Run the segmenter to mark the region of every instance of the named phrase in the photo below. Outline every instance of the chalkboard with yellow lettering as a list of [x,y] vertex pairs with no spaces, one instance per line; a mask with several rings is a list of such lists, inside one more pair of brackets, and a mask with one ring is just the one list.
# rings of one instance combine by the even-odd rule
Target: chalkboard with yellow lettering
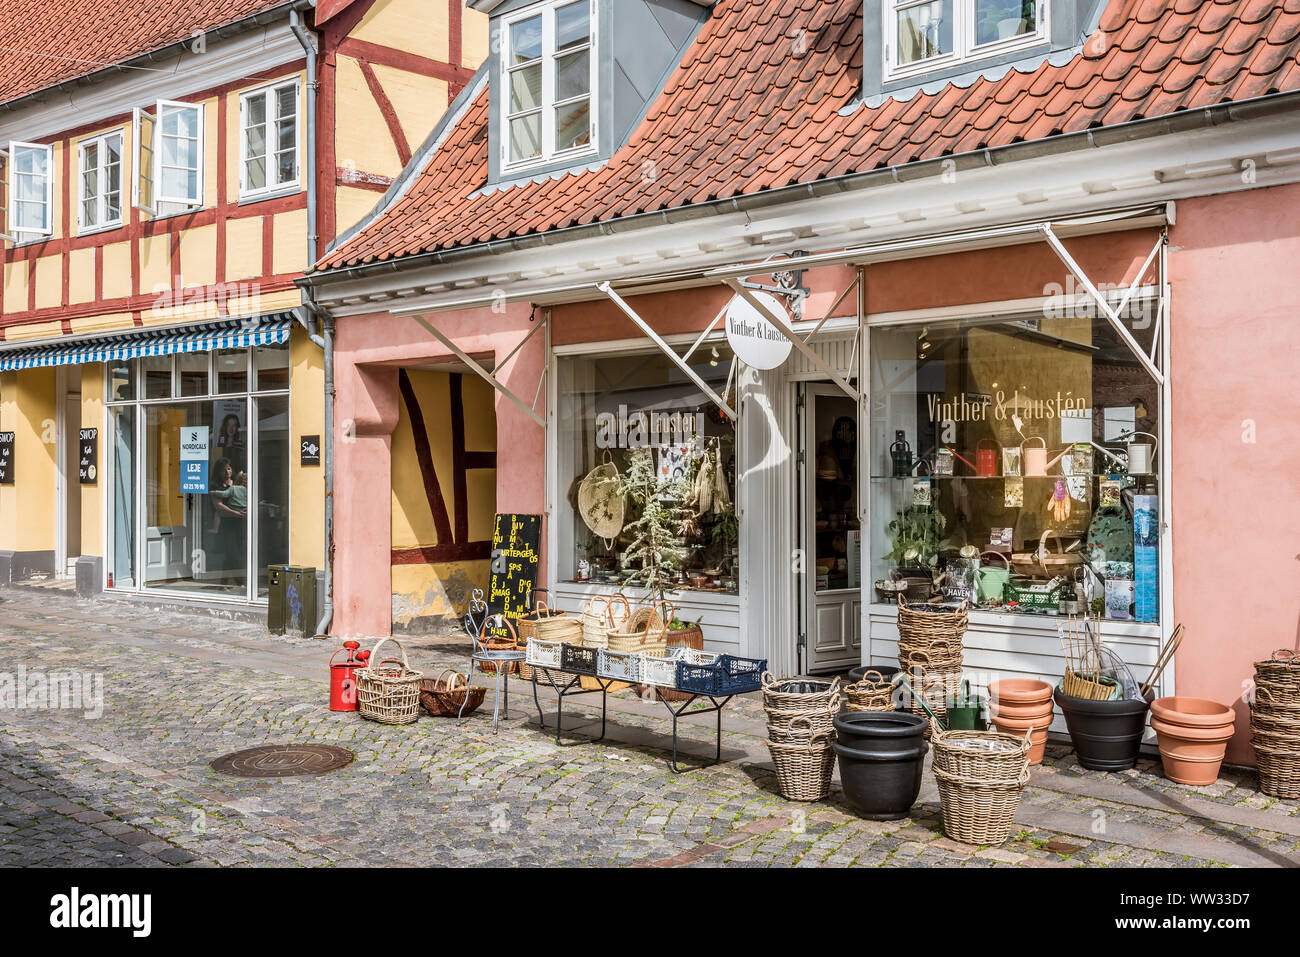
[[[491,578],[487,601],[490,615],[503,614],[508,618],[515,619],[531,610],[533,593],[536,586],[540,560],[541,515],[502,513],[495,516],[491,556]],[[504,637],[509,634],[503,626],[489,631],[496,636]]]

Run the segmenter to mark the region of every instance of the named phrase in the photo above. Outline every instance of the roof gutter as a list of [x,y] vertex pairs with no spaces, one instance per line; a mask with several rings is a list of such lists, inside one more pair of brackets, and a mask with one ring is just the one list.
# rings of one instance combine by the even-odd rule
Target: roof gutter
[[[103,81],[130,68],[143,66],[180,55],[191,49],[196,37],[191,36],[184,39],[71,79],[36,90],[0,104],[0,109],[11,112],[23,109],[46,98],[49,94]],[[301,11],[314,8],[316,0],[290,0],[271,8],[236,21],[201,31],[206,35],[214,36],[219,39],[248,32],[258,27],[282,18],[292,10]]]
[[924,179],[951,170],[954,161],[959,171],[985,168],[1153,137],[1221,126],[1228,123],[1274,115],[1300,108],[1300,90],[1254,98],[1044,138],[867,171],[672,209],[629,215],[609,221],[484,242],[446,250],[435,250],[364,265],[313,271],[295,281],[304,289],[427,266],[448,264],[500,252],[551,246],[584,238],[607,236],[632,230],[766,208],[794,201]]

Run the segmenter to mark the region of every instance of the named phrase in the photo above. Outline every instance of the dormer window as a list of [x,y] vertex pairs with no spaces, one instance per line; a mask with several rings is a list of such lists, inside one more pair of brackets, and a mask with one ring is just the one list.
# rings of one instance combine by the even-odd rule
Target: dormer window
[[596,150],[595,114],[592,107],[596,87],[595,50],[595,17],[592,0],[572,0],[531,7],[503,19],[502,85],[504,101],[502,139],[503,165],[508,168],[537,165]]
[[885,80],[911,77],[974,61],[991,58],[1048,42],[1049,37],[1048,10],[1050,4],[1044,0],[885,0],[884,37]]

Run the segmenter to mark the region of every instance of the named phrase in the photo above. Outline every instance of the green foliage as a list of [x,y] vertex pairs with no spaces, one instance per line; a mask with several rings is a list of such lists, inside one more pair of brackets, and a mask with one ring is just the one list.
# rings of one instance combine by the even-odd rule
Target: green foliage
[[[937,567],[939,551],[948,544],[943,535],[947,523],[945,518],[936,508],[912,506],[904,509],[885,527],[891,538],[891,547],[888,557],[896,566],[914,566],[932,569]],[[910,552],[916,552],[915,556],[909,557]]]
[[687,556],[683,527],[687,516],[682,504],[687,490],[686,483],[680,479],[659,478],[650,449],[637,449],[630,453],[627,466],[620,478],[620,489],[639,509],[639,516],[625,527],[632,539],[621,555],[621,568],[629,574],[628,583],[642,586],[659,600],[668,592]]

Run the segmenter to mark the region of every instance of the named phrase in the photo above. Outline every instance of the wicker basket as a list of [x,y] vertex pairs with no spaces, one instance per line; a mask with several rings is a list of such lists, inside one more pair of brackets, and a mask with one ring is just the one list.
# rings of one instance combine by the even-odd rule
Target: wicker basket
[[[363,718],[385,724],[406,724],[418,720],[420,707],[420,687],[424,674],[410,668],[404,647],[394,638],[382,638],[376,644],[370,655],[370,666],[356,671],[358,710]],[[401,654],[400,658],[379,658],[378,649],[388,640],[396,644]]]
[[1300,797],[1300,742],[1293,741],[1276,746],[1256,735],[1253,743],[1260,780],[1260,790],[1264,793],[1277,798],[1294,800]]
[[1028,733],[1024,737],[992,731],[941,731],[937,727],[932,729],[935,768],[955,777],[993,784],[1010,784],[1019,781],[1024,771],[1032,742]]
[[[619,593],[607,598],[603,596],[593,596],[588,602],[581,615],[582,633],[581,644],[586,647],[599,648],[608,646],[608,630],[622,626],[631,615],[630,606],[625,596]],[[622,609],[621,613],[617,610],[620,604]]]
[[878,671],[868,670],[860,681],[846,686],[843,690],[846,711],[894,711],[894,683]]
[[[640,607],[621,625],[607,629],[608,650],[622,653],[642,652],[648,654],[663,655],[667,649],[668,623],[673,618],[673,606],[665,600],[654,605]],[[667,610],[663,613],[659,612],[661,607]]]
[[768,745],[772,758],[781,795],[788,800],[804,802],[822,800],[829,795],[835,759],[831,735],[815,731],[810,721],[804,717],[792,730],[790,739],[781,741],[769,740]]
[[1288,649],[1279,649],[1273,653],[1272,657],[1255,663],[1255,680],[1257,687],[1264,687],[1268,689],[1275,703],[1300,705],[1300,656]]
[[928,652],[931,645],[938,641],[943,641],[951,652],[960,655],[962,648],[962,640],[968,625],[968,602],[963,600],[955,609],[927,604],[910,604],[906,598],[900,595],[898,601],[898,627],[900,648],[905,646],[912,650]]
[[[534,610],[519,617],[515,622],[519,646],[526,647],[530,639],[541,637],[541,625],[554,620],[566,618],[566,612],[559,610],[552,610],[542,598],[537,597]],[[523,680],[531,680],[532,670],[527,663],[518,663],[518,673]]]
[[481,686],[469,686],[467,676],[451,669],[444,669],[436,679],[424,678],[420,683],[420,702],[425,711],[434,716],[452,717],[471,714],[482,705],[488,688]]
[[824,710],[826,706],[839,692],[840,679],[836,677],[829,682],[819,680],[794,678],[776,679],[767,671],[761,677],[764,707],[781,711],[807,711]]
[[1300,656],[1288,649],[1279,649],[1270,658],[1255,663],[1255,696],[1251,706],[1252,743],[1257,761],[1261,792],[1274,797],[1291,800],[1300,797]]
[[938,785],[944,831],[950,839],[973,845],[1000,845],[1009,838],[1024,787],[1029,779],[1028,757],[1022,763],[1022,769],[1015,781],[994,783],[951,773],[936,767],[934,772]]
[[814,735],[828,735],[831,741],[835,739],[834,719],[840,710],[842,699],[838,691],[834,697],[819,707],[797,710],[766,709],[768,736],[770,741],[787,742],[799,739],[801,734],[806,735],[802,730],[805,726],[810,726]]
[[[900,660],[904,676],[913,693],[905,699],[910,713],[929,716],[922,702],[943,722],[947,722],[947,700],[959,692],[963,678],[961,662],[940,667],[930,666],[926,654],[918,652],[913,655],[910,661]],[[928,724],[924,735],[928,740],[930,732]]]

